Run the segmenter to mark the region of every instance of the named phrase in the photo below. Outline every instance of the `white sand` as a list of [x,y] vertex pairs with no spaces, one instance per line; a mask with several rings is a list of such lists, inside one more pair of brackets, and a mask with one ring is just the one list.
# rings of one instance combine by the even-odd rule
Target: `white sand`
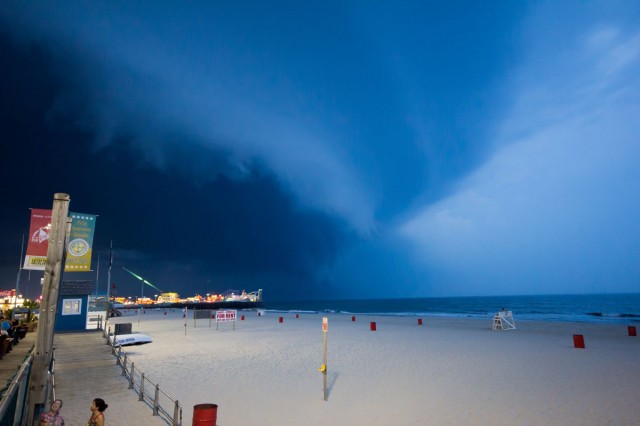
[[[213,403],[218,405],[218,426],[277,425],[517,425],[628,425],[637,424],[640,417],[640,338],[627,336],[626,325],[520,322],[514,312],[518,330],[491,331],[491,318],[479,320],[426,317],[421,327],[414,317],[380,317],[358,316],[354,323],[349,316],[329,314],[328,351],[329,401],[323,401],[323,377],[317,369],[322,363],[322,315],[308,314],[268,314],[259,318],[254,311],[238,312],[246,318],[236,323],[235,332],[230,324],[220,324],[219,331],[206,320],[188,320],[186,334],[181,312],[177,309],[167,314],[147,309],[139,324],[135,314],[110,320],[110,324],[132,322],[134,332],[147,334],[155,340],[152,344],[127,348],[128,355],[144,373],[183,405],[183,426],[191,425],[194,404]],[[586,349],[574,349],[572,334],[584,334]],[[376,320],[377,332],[370,331],[370,321]],[[278,316],[284,316],[284,323],[278,323]]]

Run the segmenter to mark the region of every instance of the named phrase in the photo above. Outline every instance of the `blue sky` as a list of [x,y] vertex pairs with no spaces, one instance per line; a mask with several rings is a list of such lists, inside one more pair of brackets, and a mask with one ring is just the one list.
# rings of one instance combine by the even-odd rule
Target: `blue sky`
[[[632,1],[570,2],[393,2],[325,2],[316,5],[295,3],[113,2],[103,4],[64,2],[5,2],[0,8],[2,47],[6,82],[15,80],[4,111],[38,122],[43,130],[27,137],[34,148],[74,150],[74,161],[89,164],[84,185],[63,174],[43,184],[36,194],[16,185],[17,201],[24,203],[7,211],[6,222],[23,222],[28,207],[48,207],[54,192],[70,192],[73,210],[99,214],[96,249],[103,252],[112,238],[122,265],[188,294],[216,288],[263,287],[277,298],[383,297],[610,292],[640,291],[640,168],[636,167],[640,156],[640,4]],[[15,245],[22,230],[13,228],[3,246],[3,283],[15,280]],[[7,119],[3,139],[16,146],[24,142],[25,132]],[[18,151],[10,150],[3,163],[4,174],[25,166]],[[25,92],[41,100],[35,107],[24,100]],[[153,240],[159,232],[169,232],[165,242]],[[108,183],[122,182],[118,195]],[[169,197],[174,208],[159,208]],[[121,276],[122,287],[136,287]],[[37,80],[35,92],[28,79]],[[123,202],[114,210],[113,199]]]

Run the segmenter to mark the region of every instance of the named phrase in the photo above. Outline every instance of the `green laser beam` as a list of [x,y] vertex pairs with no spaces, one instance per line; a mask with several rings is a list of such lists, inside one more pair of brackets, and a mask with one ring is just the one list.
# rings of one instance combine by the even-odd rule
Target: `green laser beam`
[[160,292],[162,292],[162,290],[152,284],[148,281],[142,277],[129,270],[128,269],[123,267],[123,269],[135,277],[140,280],[144,283],[157,290]]

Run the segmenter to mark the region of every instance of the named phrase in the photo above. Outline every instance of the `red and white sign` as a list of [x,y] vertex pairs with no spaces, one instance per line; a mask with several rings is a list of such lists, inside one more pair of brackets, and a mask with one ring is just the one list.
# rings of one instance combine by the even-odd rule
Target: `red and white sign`
[[46,263],[48,246],[51,224],[52,211],[43,209],[31,209],[31,219],[29,237],[23,269],[40,270],[44,270]]
[[324,333],[327,333],[328,329],[328,319],[327,317],[323,317],[322,328]]
[[235,322],[236,320],[237,315],[237,311],[235,310],[220,310],[216,311],[216,322]]

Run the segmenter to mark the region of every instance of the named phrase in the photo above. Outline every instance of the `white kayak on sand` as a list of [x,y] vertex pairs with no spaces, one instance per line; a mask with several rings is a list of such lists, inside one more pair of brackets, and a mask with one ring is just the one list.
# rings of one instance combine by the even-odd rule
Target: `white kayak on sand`
[[140,345],[150,343],[152,343],[152,339],[148,336],[144,334],[123,334],[121,335],[111,336],[110,339],[112,340],[115,338],[114,346],[119,346]]

